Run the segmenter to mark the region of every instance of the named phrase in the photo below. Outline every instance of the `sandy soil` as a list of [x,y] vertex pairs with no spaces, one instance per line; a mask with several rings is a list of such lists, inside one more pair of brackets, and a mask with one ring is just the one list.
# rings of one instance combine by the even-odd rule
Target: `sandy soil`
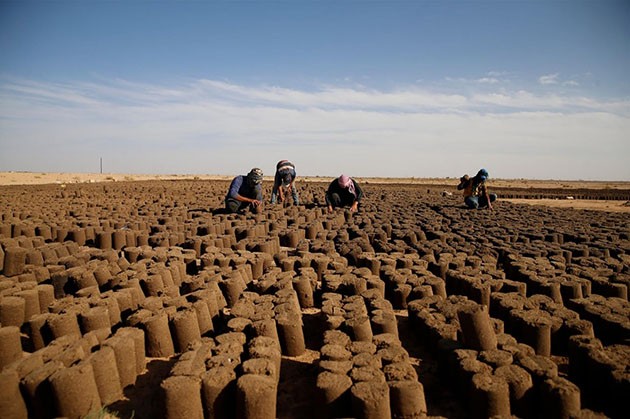
[[505,201],[514,203],[562,208],[569,208],[583,210],[596,210],[627,213],[630,213],[630,204],[626,201],[586,200],[569,200],[547,199],[505,199]]
[[[178,174],[162,175],[140,174],[90,173],[56,173],[9,171],[11,172],[0,172],[0,185],[10,185],[82,183],[157,180],[231,180],[233,175],[199,174]],[[630,182],[614,181],[550,180],[506,179],[491,179],[492,186],[500,188],[508,187],[533,188],[582,189],[603,189],[630,190]],[[372,177],[356,177],[357,181],[368,183],[434,185],[449,185],[456,186],[460,181],[456,178],[394,178]],[[310,182],[328,182],[332,177],[309,176],[311,177],[300,177],[300,180]],[[273,176],[266,176],[264,180],[273,181]]]
[[[192,174],[152,175],[97,173],[60,173],[26,172],[0,172],[0,185],[68,184],[81,183],[162,180],[230,180],[232,175]],[[630,182],[612,181],[586,181],[507,179],[492,179],[492,186],[499,188],[530,188],[535,189],[550,188],[567,190],[567,196],[573,189],[620,190],[630,190]],[[616,212],[630,213],[630,204],[622,201],[586,200],[531,199],[505,199],[510,202],[552,207],[597,210]],[[442,185],[455,187],[459,181],[455,178],[356,178],[363,183],[402,184],[425,185],[431,186]],[[313,182],[327,182],[330,177],[301,177],[300,181]],[[266,177],[266,181],[272,181],[273,177]]]

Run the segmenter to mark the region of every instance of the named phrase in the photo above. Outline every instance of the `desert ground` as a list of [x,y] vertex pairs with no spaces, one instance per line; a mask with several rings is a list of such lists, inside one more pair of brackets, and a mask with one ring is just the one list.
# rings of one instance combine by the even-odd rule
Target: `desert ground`
[[[102,417],[135,418],[305,418],[536,417],[565,418],[627,417],[625,398],[630,392],[630,226],[628,212],[630,183],[491,179],[490,188],[500,195],[493,211],[465,209],[454,179],[399,179],[357,178],[366,195],[357,213],[338,208],[330,215],[323,204],[328,178],[307,178],[298,183],[301,205],[265,203],[263,213],[226,214],[222,203],[231,177],[215,175],[139,175],[2,172],[0,176],[0,418]],[[266,202],[271,194],[271,177],[263,183]]]

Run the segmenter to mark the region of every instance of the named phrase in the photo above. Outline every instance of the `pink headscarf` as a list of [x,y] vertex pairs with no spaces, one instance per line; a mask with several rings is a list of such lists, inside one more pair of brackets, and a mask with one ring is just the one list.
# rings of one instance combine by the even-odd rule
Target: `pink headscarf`
[[356,193],[354,184],[352,180],[349,176],[342,174],[338,179],[338,183],[342,188],[347,189],[350,193],[356,197]]

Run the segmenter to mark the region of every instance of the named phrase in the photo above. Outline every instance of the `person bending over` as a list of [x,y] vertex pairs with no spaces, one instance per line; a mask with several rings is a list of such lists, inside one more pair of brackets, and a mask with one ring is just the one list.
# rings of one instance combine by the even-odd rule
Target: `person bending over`
[[328,208],[328,212],[331,213],[334,208],[345,207],[350,207],[350,211],[355,212],[358,210],[358,205],[363,197],[363,191],[356,181],[348,176],[342,174],[342,175],[332,181],[327,190],[325,198]]
[[247,175],[240,175],[235,177],[232,181],[225,199],[225,206],[227,211],[231,213],[242,212],[248,207],[255,213],[260,213],[262,210],[262,185],[263,173],[261,169],[257,168],[253,168]]
[[295,187],[295,180],[297,176],[296,174],[295,167],[289,160],[281,160],[277,165],[271,197],[271,204],[275,204],[277,202],[282,203],[290,192],[291,193],[294,205],[299,205],[299,199],[297,190]]
[[463,190],[464,202],[467,207],[473,209],[483,208],[486,207],[491,210],[493,209],[492,204],[497,199],[497,195],[493,193],[489,193],[487,189],[486,182],[489,176],[486,169],[480,169],[476,175],[471,178],[466,174],[460,178],[460,183],[457,187],[458,190]]

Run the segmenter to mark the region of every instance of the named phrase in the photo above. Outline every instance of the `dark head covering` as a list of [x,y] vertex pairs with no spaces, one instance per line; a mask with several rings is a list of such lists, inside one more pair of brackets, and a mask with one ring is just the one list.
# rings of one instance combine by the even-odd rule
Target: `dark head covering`
[[263,177],[263,173],[261,169],[257,168],[254,168],[248,173],[247,178],[248,182],[252,185],[258,185],[262,183]]

